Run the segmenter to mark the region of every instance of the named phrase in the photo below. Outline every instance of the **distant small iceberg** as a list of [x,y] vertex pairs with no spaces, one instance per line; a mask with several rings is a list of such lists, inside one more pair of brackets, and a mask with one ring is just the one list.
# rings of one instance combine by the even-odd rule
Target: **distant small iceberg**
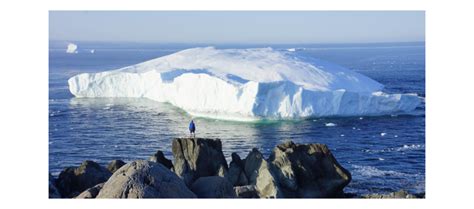
[[78,53],[77,48],[78,48],[76,44],[70,43],[69,43],[67,47],[66,53],[68,53],[73,54]]
[[95,52],[95,50],[93,49],[89,51],[91,52],[89,53],[94,54]]
[[325,126],[329,127],[333,127],[338,125],[334,123],[333,123],[326,123]]

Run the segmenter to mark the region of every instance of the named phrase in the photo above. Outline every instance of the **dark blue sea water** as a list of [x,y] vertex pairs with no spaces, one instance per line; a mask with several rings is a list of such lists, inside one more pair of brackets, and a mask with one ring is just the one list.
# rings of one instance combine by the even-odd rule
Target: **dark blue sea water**
[[[66,166],[76,166],[86,159],[94,160],[104,165],[115,158],[127,161],[147,158],[160,148],[171,159],[171,139],[175,137],[186,136],[188,123],[191,117],[181,110],[168,104],[164,104],[145,99],[79,99],[70,94],[67,84],[67,78],[82,72],[95,72],[115,69],[173,53],[181,49],[196,46],[192,45],[115,43],[104,44],[98,43],[79,43],[79,54],[65,54],[65,43],[50,43],[49,56],[49,171],[56,175]],[[339,162],[352,173],[353,179],[344,191],[359,194],[379,192],[390,192],[402,189],[417,193],[425,191],[425,107],[423,103],[417,110],[415,115],[396,115],[376,117],[323,118],[294,121],[247,123],[223,121],[200,118],[196,119],[198,137],[222,138],[224,155],[229,159],[232,152],[237,152],[243,159],[253,147],[259,148],[267,158],[275,145],[286,140],[292,140],[297,143],[324,143],[328,145]],[[400,43],[398,44],[336,44],[314,45],[269,45],[274,48],[304,48],[303,53],[336,63],[366,75],[385,85],[385,91],[392,93],[416,93],[424,97],[425,93],[425,50],[424,43]],[[217,48],[261,47],[259,46],[225,45],[216,45]],[[337,126],[325,126],[332,122]],[[95,53],[90,53],[89,49],[95,49]]]

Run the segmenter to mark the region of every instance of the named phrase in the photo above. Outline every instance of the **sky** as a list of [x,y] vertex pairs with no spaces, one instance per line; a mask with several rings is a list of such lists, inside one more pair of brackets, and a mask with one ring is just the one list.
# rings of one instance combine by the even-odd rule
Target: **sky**
[[180,43],[279,43],[283,44],[292,43],[367,43],[390,42],[414,42],[425,41],[425,13],[421,11],[271,11],[218,11],[87,11],[49,11],[49,40],[74,41],[129,42]]

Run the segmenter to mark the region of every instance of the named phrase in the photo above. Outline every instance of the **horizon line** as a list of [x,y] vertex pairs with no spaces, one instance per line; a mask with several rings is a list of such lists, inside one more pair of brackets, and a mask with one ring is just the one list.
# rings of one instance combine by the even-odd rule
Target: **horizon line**
[[122,43],[145,44],[174,44],[191,45],[195,44],[218,45],[224,44],[247,45],[261,45],[265,44],[276,45],[301,45],[322,44],[397,44],[422,43],[426,43],[426,40],[412,41],[385,41],[363,42],[303,42],[299,43],[295,42],[283,42],[279,43],[271,42],[266,43],[262,42],[214,42],[216,43],[208,42],[171,42],[149,41],[115,41],[93,40],[58,40],[52,39],[54,40],[48,40],[48,42],[58,42],[81,43],[79,42],[88,43],[102,43],[106,44],[107,43],[111,44],[116,43]]

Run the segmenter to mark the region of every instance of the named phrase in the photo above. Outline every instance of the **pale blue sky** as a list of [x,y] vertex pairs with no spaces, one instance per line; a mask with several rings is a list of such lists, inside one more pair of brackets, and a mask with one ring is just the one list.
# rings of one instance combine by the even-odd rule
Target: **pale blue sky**
[[120,12],[102,11],[50,11],[49,16],[49,40],[78,41],[111,41],[174,43],[359,43],[382,42],[408,42],[425,41],[425,13],[421,11],[308,11],[301,12],[295,11],[290,12],[284,11],[266,12],[262,11],[248,12],[235,12],[227,11],[217,12],[205,11],[199,12],[177,11],[124,11]]

